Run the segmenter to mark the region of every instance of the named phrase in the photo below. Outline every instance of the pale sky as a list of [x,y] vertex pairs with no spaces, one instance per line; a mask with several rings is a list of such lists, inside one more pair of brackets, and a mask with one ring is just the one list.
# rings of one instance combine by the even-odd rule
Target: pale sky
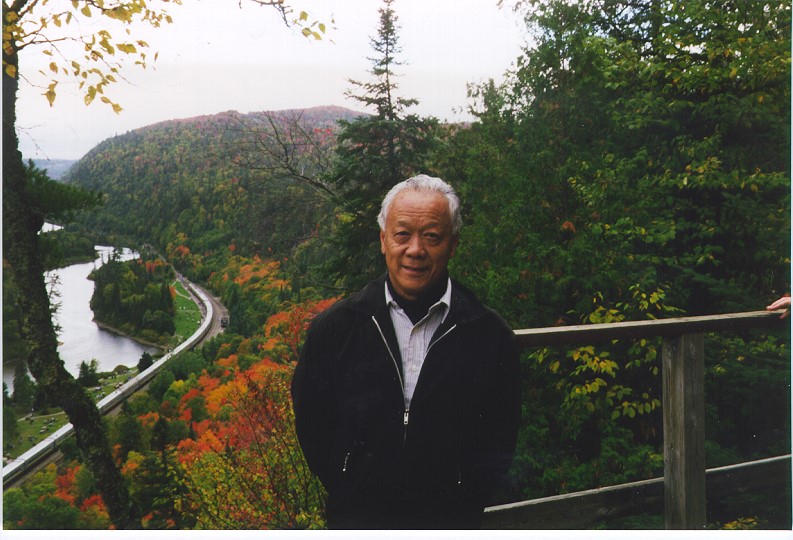
[[[336,105],[362,110],[358,103],[344,97],[349,78],[367,81],[372,53],[369,40],[377,31],[380,0],[290,0],[296,11],[307,10],[313,19],[336,23],[322,42],[302,37],[297,30],[285,27],[271,8],[260,8],[235,0],[183,0],[183,5],[169,8],[175,22],[156,30],[138,26],[133,38],[143,37],[160,58],[145,71],[130,65],[123,72],[128,82],[119,82],[107,91],[125,108],[118,116],[98,101],[86,108],[73,83],[59,85],[55,106],[50,108],[40,88],[21,82],[17,105],[20,146],[25,159],[78,159],[103,140],[157,122],[234,110],[243,112]],[[466,83],[501,80],[521,52],[526,33],[521,19],[507,7],[498,9],[496,0],[397,0],[393,5],[398,18],[402,66],[397,67],[400,96],[419,99],[420,104],[409,111],[451,121],[471,119],[466,113]],[[33,76],[51,61],[37,48],[29,48],[20,57],[20,72]],[[41,76],[33,82],[47,83]]]

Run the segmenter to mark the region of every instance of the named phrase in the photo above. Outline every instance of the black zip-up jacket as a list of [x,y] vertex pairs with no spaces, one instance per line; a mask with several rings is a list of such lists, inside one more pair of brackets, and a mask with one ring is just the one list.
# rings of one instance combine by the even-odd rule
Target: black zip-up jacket
[[449,315],[433,337],[416,386],[409,411],[405,410],[399,349],[385,299],[385,275],[352,296],[335,304],[313,320],[295,372],[292,387],[297,434],[310,469],[318,476],[328,492],[327,511],[328,525],[335,528],[478,528],[482,513],[501,483],[513,457],[520,416],[519,363],[514,333],[495,312],[485,307],[465,287],[453,281]]

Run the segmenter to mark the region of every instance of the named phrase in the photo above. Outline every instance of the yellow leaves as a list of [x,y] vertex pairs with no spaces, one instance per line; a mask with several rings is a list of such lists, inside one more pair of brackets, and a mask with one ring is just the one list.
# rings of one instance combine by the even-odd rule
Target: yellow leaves
[[97,92],[96,87],[92,86],[90,86],[87,91],[84,97],[84,101],[86,106],[90,105],[93,101],[95,97]]
[[48,101],[51,107],[53,106],[56,96],[55,88],[58,83],[53,81],[49,86],[47,91],[43,94]]
[[108,54],[113,55],[115,54],[115,48],[109,43],[110,34],[106,32],[99,32],[102,38],[99,42],[99,44]]
[[108,98],[104,96],[103,95],[100,99],[101,102],[110,105],[114,113],[119,114],[123,109],[119,104],[114,102]]
[[120,43],[116,45],[118,49],[122,52],[126,54],[133,54],[137,52],[137,51],[136,47],[132,44],[126,43]]
[[117,6],[113,8],[104,12],[105,15],[113,19],[118,20],[124,22],[131,22],[133,14],[133,11],[124,6]]
[[[133,62],[145,68],[147,59],[145,51],[150,46],[146,41],[131,37],[138,33],[137,25],[149,25],[156,28],[165,22],[172,23],[172,19],[162,7],[150,8],[145,0],[126,0],[109,2],[105,0],[74,0],[70,2],[55,2],[51,0],[32,2],[26,9],[10,7],[3,12],[3,46],[5,53],[10,54],[29,45],[40,46],[39,52],[52,58],[45,69],[40,69],[39,73],[51,79],[42,94],[53,107],[57,93],[57,78],[73,77],[77,79],[86,105],[93,104],[98,96],[102,97],[101,102],[108,105],[118,114],[123,110],[121,106],[102,94],[104,87],[117,81],[123,61],[113,61],[112,57],[118,52],[134,56]],[[53,58],[56,52],[52,45],[64,39],[74,40],[84,48],[83,59],[79,53],[59,60]],[[116,42],[110,32],[116,21],[121,22],[128,37],[120,42]],[[16,62],[3,62],[3,73],[9,77],[16,78],[20,75]],[[83,21],[82,27],[67,34],[67,26],[84,18],[93,19],[95,15],[104,22]],[[33,5],[49,4],[58,7],[34,15]],[[164,0],[164,3],[180,5],[181,0]]]
[[301,32],[303,36],[307,38],[312,37],[316,40],[323,40],[322,36],[326,33],[326,25],[320,21],[315,21],[310,24],[306,25],[310,15],[305,11],[301,11],[298,16],[298,18],[293,20],[294,24],[299,27],[302,27]]

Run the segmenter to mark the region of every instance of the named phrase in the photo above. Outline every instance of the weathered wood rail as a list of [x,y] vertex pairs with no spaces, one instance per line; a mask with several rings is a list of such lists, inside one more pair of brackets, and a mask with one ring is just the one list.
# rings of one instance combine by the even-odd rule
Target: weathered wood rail
[[780,312],[752,312],[619,323],[516,330],[517,341],[523,348],[566,345],[582,345],[618,339],[638,339],[662,336],[662,402],[664,433],[664,477],[621,485],[491,507],[486,510],[483,527],[492,529],[517,528],[558,529],[584,529],[605,518],[663,509],[666,529],[702,529],[706,524],[706,493],[730,494],[776,486],[791,486],[791,455],[707,470],[705,469],[704,334],[710,332],[735,332],[754,328],[789,327],[789,320],[780,320]]

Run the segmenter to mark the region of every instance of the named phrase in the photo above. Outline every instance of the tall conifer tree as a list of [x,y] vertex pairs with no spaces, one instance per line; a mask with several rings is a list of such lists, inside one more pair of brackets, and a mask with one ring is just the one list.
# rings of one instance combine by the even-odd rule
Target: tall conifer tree
[[329,175],[328,183],[334,186],[338,219],[333,234],[334,250],[326,265],[326,270],[337,278],[340,284],[351,289],[359,287],[380,271],[382,263],[379,251],[376,219],[381,199],[392,186],[414,174],[427,171],[427,160],[436,145],[437,120],[404,113],[406,109],[418,103],[417,99],[399,98],[396,67],[403,64],[397,57],[401,51],[398,38],[397,16],[392,7],[393,0],[385,0],[379,11],[380,19],[377,35],[370,40],[374,54],[371,58],[370,82],[350,80],[352,87],[346,95],[376,112],[370,116],[365,116],[350,122],[342,122],[336,164]]

